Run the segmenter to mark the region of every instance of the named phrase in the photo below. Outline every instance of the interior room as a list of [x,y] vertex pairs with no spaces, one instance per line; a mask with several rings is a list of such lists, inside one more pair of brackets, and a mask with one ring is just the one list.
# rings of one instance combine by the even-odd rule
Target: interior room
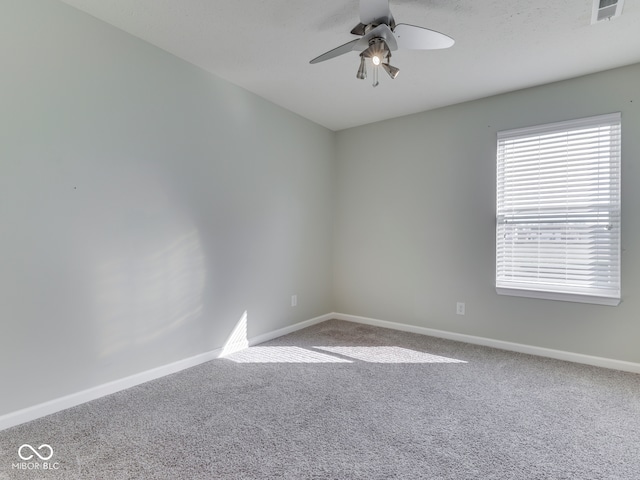
[[[544,2],[369,0],[257,3],[155,0],[0,0],[0,399],[0,478],[195,478],[640,478],[640,295],[640,220],[635,209],[640,205],[640,4],[637,0]],[[497,140],[501,132],[616,113],[620,118],[618,297],[614,304],[502,294],[496,291]],[[407,44],[415,24],[444,44],[423,49]],[[140,451],[156,463],[128,453],[136,433],[147,432]],[[383,45],[383,68],[360,50]],[[574,436],[544,436],[542,425],[554,425]],[[422,422],[443,427],[429,438],[415,426]],[[159,460],[156,452],[182,452],[180,444],[190,452]],[[192,417],[181,419],[181,408],[198,403]],[[425,455],[438,444],[447,446],[440,455]],[[446,405],[467,415],[453,420]],[[510,433],[496,434],[496,420]],[[539,394],[541,403],[526,403]]]

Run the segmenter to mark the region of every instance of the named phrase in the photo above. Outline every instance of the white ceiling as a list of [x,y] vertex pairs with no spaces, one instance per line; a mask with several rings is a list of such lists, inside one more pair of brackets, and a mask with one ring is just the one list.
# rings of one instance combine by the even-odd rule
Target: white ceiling
[[392,63],[402,71],[394,81],[382,72],[380,86],[373,88],[369,79],[362,81],[355,78],[359,62],[358,52],[353,52],[319,64],[310,65],[308,60],[355,38],[349,32],[359,21],[357,0],[61,0],[71,5],[300,115],[334,130],[342,129],[501,93],[640,62],[640,0],[625,0],[622,16],[591,26],[592,0],[390,0],[390,8],[397,22],[418,25],[445,33],[457,41],[452,48],[444,50],[394,52]]

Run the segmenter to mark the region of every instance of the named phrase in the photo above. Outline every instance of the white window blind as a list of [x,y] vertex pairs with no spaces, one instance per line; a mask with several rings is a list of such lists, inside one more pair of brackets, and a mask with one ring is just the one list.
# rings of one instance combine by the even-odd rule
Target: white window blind
[[620,300],[620,198],[621,120],[619,113],[533,127],[499,132],[497,143],[497,216],[496,249],[496,286],[498,293],[564,300],[617,305]]

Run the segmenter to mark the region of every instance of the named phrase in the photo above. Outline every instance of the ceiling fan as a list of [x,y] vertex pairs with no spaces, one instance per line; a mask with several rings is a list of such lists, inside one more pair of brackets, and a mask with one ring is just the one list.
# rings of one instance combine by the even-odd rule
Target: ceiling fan
[[360,0],[359,7],[360,23],[351,30],[351,34],[361,37],[331,50],[311,60],[310,64],[314,64],[328,60],[352,51],[360,51],[360,65],[357,72],[356,77],[364,80],[367,76],[366,59],[370,59],[373,66],[373,87],[378,86],[378,68],[382,67],[393,80],[398,76],[399,69],[389,64],[391,52],[400,49],[424,50],[449,48],[454,44],[454,40],[447,35],[421,27],[405,24],[396,24],[389,7],[389,0]]

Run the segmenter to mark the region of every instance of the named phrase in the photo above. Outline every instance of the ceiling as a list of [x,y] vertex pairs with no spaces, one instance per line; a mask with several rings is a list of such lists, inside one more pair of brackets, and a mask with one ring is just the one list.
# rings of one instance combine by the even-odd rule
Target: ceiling
[[349,32],[359,21],[357,0],[61,0],[73,6],[304,117],[334,130],[338,130],[528,87],[640,62],[640,0],[626,0],[620,17],[591,26],[592,0],[390,0],[390,8],[397,22],[418,25],[447,34],[457,41],[452,48],[444,50],[394,52],[392,63],[402,71],[394,81],[382,73],[379,87],[373,88],[369,80],[358,80],[355,76],[359,63],[358,51],[311,66],[309,60],[355,38]]

